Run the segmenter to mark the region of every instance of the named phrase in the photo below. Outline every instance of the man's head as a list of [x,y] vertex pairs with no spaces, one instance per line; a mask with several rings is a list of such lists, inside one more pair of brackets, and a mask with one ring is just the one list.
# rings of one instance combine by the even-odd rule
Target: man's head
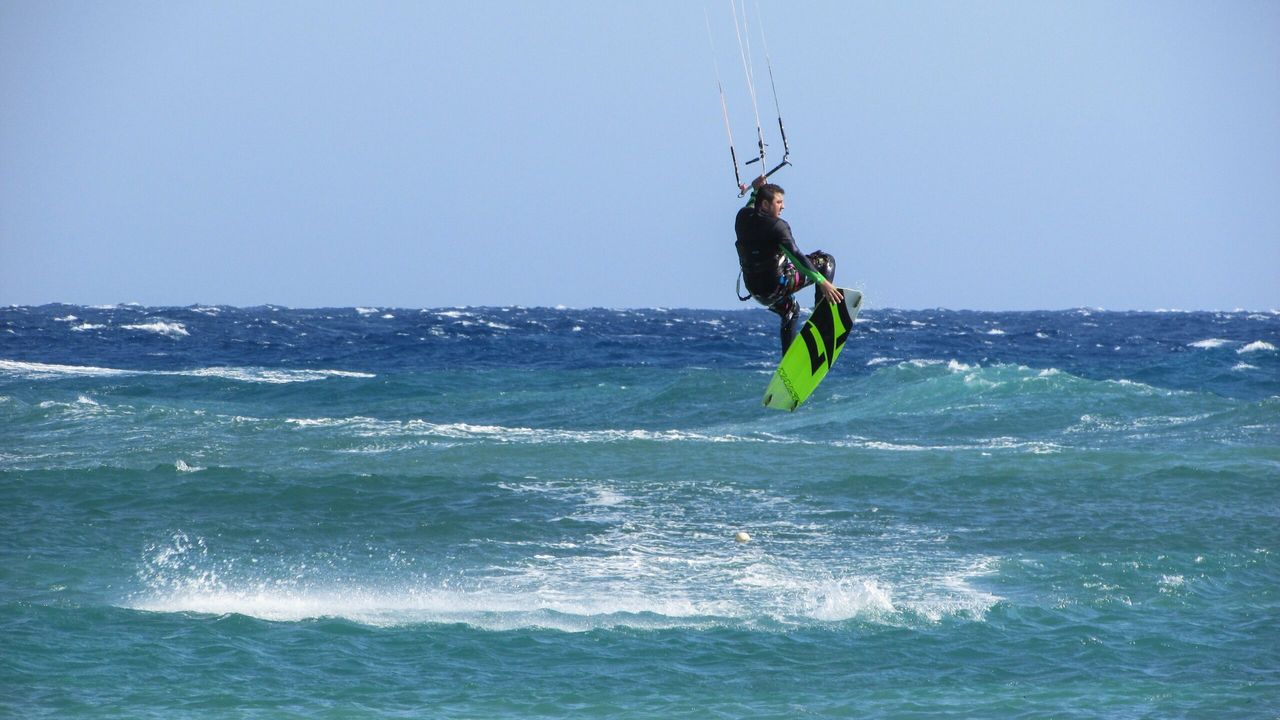
[[771,183],[760,186],[757,191],[756,207],[764,214],[770,217],[778,218],[785,206],[785,191],[779,186]]

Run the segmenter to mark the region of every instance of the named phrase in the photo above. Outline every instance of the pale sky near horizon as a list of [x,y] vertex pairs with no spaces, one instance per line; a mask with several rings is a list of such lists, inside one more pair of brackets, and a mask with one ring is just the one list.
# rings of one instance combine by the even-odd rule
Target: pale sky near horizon
[[[733,215],[738,206],[715,79],[718,65],[741,161],[754,155],[755,124],[728,0],[705,2],[114,2],[0,1],[0,304],[103,303],[430,307],[474,305],[747,308],[734,297]],[[765,31],[794,164],[774,177],[787,191],[787,218],[803,251],[824,249],[838,257],[838,284],[865,290],[868,307],[1002,309],[1280,309],[1280,2],[751,2],[746,6],[760,115],[773,164],[782,154],[759,30]]]

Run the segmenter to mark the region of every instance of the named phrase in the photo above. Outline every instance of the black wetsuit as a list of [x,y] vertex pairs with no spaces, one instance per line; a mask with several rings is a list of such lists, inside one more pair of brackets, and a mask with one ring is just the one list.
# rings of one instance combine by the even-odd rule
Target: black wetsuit
[[[736,247],[745,284],[752,297],[780,316],[782,349],[784,353],[796,334],[800,308],[792,293],[823,278],[829,281],[834,280],[835,260],[829,254],[819,251],[806,255],[798,249],[788,223],[780,218],[774,218],[756,210],[754,193],[746,206],[739,210],[735,220]],[[815,287],[815,306],[820,297]]]

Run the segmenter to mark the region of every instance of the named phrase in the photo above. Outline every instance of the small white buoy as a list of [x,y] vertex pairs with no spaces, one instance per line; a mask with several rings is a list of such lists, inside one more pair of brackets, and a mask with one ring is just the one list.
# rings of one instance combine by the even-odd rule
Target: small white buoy
[[735,536],[735,541],[739,543],[745,543],[750,541],[751,539],[750,535],[744,531],[738,531]]

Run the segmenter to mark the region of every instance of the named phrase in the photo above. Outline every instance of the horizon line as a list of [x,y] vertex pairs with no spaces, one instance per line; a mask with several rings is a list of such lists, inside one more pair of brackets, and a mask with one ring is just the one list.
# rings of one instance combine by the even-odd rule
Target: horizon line
[[[102,310],[121,308],[169,309],[230,308],[241,310],[264,308],[307,311],[312,310],[368,310],[367,314],[386,311],[480,310],[484,309],[507,310],[512,309],[566,311],[600,310],[619,311],[653,310],[658,311],[743,312],[767,309],[762,306],[727,308],[680,306],[609,306],[525,305],[521,304],[499,305],[469,305],[411,306],[391,304],[313,305],[296,306],[269,302],[249,305],[239,305],[231,303],[147,304],[136,302],[90,304],[55,301],[34,304],[10,303],[3,306],[10,309],[42,308],[51,306],[72,307]],[[984,309],[936,306],[922,307],[872,307],[864,307],[863,311],[921,312],[932,311],[985,313],[1033,313],[1078,312],[1170,314],[1217,313],[1260,313],[1280,315],[1280,308],[1261,309],[1238,307],[1232,309],[1212,308],[1197,308],[1115,309],[1098,306],[1077,306],[1057,308],[1010,309]]]

